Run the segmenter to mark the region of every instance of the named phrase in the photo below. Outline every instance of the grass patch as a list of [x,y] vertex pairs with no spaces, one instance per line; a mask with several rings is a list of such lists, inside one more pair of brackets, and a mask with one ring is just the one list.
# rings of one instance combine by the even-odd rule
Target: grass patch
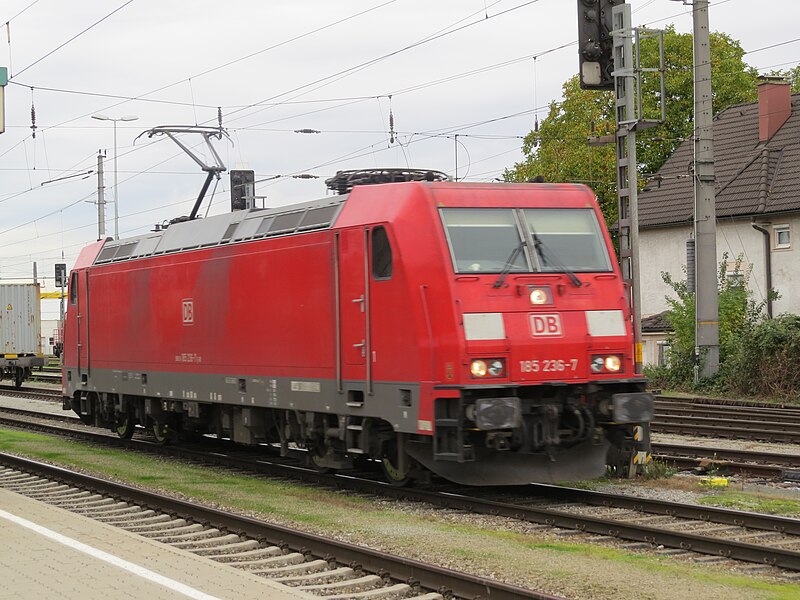
[[643,467],[641,474],[641,478],[645,480],[668,479],[674,476],[678,471],[674,464],[658,460],[652,460]]
[[779,497],[772,496],[768,494],[747,492],[731,490],[725,490],[699,499],[700,504],[747,511],[795,517],[800,517],[800,501]]
[[595,479],[575,481],[559,482],[558,485],[591,491],[593,491],[602,486],[615,484],[626,485],[643,481],[651,481],[669,479],[678,473],[678,469],[673,464],[661,461],[653,460],[645,465],[638,476],[632,480],[625,477],[619,477],[611,472]]
[[229,506],[241,510],[281,515],[285,519],[298,523],[331,525],[317,513],[318,504],[324,501],[327,515],[343,511],[356,512],[368,501],[358,496],[333,495],[329,492],[259,477],[233,476],[221,469],[197,466],[123,450],[90,447],[80,443],[12,430],[0,430],[0,450],[17,453],[36,459],[54,462],[89,472],[112,477],[132,484],[166,491],[198,499],[209,504]]

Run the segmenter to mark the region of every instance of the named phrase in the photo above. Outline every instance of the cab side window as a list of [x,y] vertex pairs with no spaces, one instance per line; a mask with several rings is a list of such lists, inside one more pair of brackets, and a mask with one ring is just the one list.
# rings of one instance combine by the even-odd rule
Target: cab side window
[[387,280],[392,278],[392,250],[386,230],[383,226],[378,226],[373,229],[371,235],[372,263],[372,270],[373,278],[377,280]]
[[78,288],[78,275],[76,271],[71,274],[69,285],[69,302],[72,306],[77,304]]

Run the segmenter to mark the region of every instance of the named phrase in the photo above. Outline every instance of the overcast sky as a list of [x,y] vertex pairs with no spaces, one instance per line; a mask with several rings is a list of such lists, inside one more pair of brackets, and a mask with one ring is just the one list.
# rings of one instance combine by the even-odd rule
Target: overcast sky
[[[0,65],[9,67],[10,81],[5,90],[6,130],[0,137],[0,282],[30,281],[34,260],[48,290],[53,290],[53,264],[63,260],[70,269],[81,247],[97,239],[97,150],[106,150],[106,200],[113,200],[113,123],[91,119],[91,115],[138,116],[137,121],[117,123],[120,237],[144,234],[155,224],[189,212],[205,178],[198,165],[169,139],[136,136],[157,125],[217,125],[217,106],[232,139],[215,143],[227,168],[254,168],[258,179],[283,176],[257,184],[269,207],[325,196],[324,178],[344,168],[406,166],[436,169],[473,181],[491,181],[521,158],[521,138],[531,130],[536,110],[542,119],[549,102],[559,99],[562,83],[577,71],[577,0],[232,0],[228,2],[131,0],[5,0],[0,7],[3,29]],[[727,32],[748,51],[797,39],[798,0],[717,0],[710,7],[711,30]],[[691,31],[691,8],[674,0],[630,0],[635,25],[656,28],[674,24],[680,32]],[[794,67],[800,60],[800,41],[745,55],[746,62],[763,72]],[[209,215],[229,210],[229,178],[222,176]],[[106,233],[114,235],[113,204],[106,205]],[[46,303],[44,318],[57,318],[58,303]],[[394,117],[395,142],[390,144],[389,113]],[[36,115],[35,139],[31,127],[31,104]],[[295,134],[301,128],[320,130],[318,134]],[[42,183],[92,170],[92,174]],[[292,179],[303,172],[320,179]]]

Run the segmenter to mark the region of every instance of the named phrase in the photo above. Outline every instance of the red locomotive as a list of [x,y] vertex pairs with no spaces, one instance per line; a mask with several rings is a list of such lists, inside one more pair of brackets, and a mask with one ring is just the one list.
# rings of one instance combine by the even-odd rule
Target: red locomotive
[[246,444],[270,443],[305,449],[320,468],[346,468],[359,458],[380,460],[389,479],[401,483],[433,472],[455,482],[484,485],[570,480],[600,476],[609,464],[621,470],[648,459],[652,399],[634,370],[631,329],[626,293],[603,219],[591,190],[581,185],[451,183],[427,172],[418,181],[349,187],[353,173],[340,175],[344,194],[286,207],[239,210],[213,217],[175,222],[165,229],[130,239],[100,241],[83,249],[71,272],[64,344],[64,408],[74,410],[85,422],[113,429],[128,438],[138,423],[151,429],[158,440],[196,433],[212,433]]

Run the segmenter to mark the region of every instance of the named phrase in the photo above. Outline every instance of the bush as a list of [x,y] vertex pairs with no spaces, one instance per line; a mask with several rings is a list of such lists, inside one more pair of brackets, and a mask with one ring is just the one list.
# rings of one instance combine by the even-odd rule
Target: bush
[[[727,391],[731,389],[730,378],[742,378],[741,366],[745,363],[749,364],[747,371],[752,377],[756,363],[746,362],[755,359],[749,352],[752,345],[750,339],[759,323],[763,321],[766,302],[755,303],[748,285],[752,269],[742,270],[742,256],[737,257],[732,273],[727,268],[728,255],[724,254],[717,276],[719,319],[720,373],[712,379],[696,381],[695,370],[698,365],[698,359],[695,355],[695,294],[689,291],[686,281],[675,281],[669,273],[662,272],[662,279],[670,286],[677,297],[666,297],[670,308],[667,317],[673,328],[674,332],[670,340],[670,367],[649,368],[646,373],[654,386],[678,389],[711,390]],[[770,296],[774,299],[779,296],[773,291],[769,291]]]
[[797,366],[800,359],[800,316],[784,314],[773,319],[765,320],[754,325],[739,337],[729,357],[720,370],[721,380],[724,384],[724,391],[734,394],[745,395],[765,396],[783,400],[800,400],[800,371]]

